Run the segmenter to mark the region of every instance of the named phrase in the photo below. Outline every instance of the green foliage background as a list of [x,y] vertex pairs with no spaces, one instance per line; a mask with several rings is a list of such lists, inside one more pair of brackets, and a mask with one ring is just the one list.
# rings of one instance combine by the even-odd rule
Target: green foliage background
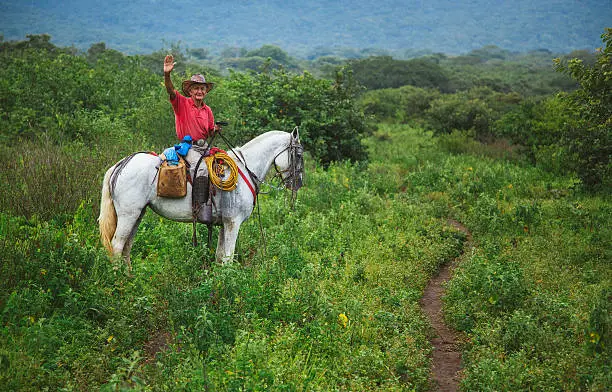
[[[329,79],[316,77],[314,72],[293,73],[266,60],[257,72],[210,70],[206,75],[218,85],[207,99],[218,119],[229,119],[226,135],[238,144],[267,129],[290,130],[298,124],[307,152],[306,183],[293,210],[282,191],[260,197],[262,236],[255,216],[242,226],[235,263],[216,265],[212,251],[190,246],[191,228],[148,213],[140,226],[133,249],[134,276],[128,277],[121,263],[110,261],[99,243],[96,220],[102,174],[109,165],[132,151],[160,150],[174,143],[173,119],[157,66],[165,53],[129,57],[98,44],[85,54],[51,45],[47,36],[30,36],[26,42],[2,43],[0,54],[6,71],[0,80],[0,150],[7,159],[0,173],[4,186],[0,191],[0,390],[430,390],[431,329],[418,304],[425,286],[441,265],[459,258],[445,298],[445,318],[463,334],[463,390],[606,390],[610,380],[611,207],[604,136],[609,135],[609,29],[603,37],[606,47],[590,61],[559,60],[560,65],[580,86],[558,80],[542,69],[547,81],[538,91],[526,92],[522,72],[505,72],[521,65],[500,59],[505,53],[487,47],[466,59],[435,58],[450,90],[412,85],[366,91],[359,86],[359,67],[335,67]],[[204,66],[184,58],[174,84]],[[462,221],[471,231],[471,241],[448,220]],[[459,87],[455,74],[472,75]],[[289,61],[270,47],[263,52]],[[562,85],[563,94],[551,96]]]

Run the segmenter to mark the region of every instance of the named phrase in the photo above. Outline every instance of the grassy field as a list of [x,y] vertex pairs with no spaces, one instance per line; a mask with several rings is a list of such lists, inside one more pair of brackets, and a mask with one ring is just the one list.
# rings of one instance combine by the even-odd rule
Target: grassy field
[[[464,223],[473,234],[475,248],[456,269],[445,299],[447,321],[465,334],[463,389],[468,390],[604,390],[612,384],[609,353],[611,320],[610,219],[612,208],[608,196],[585,196],[579,192],[575,178],[554,177],[523,162],[500,158],[504,153],[484,146],[455,146],[453,155],[447,151],[448,142],[407,126],[383,125],[368,142],[371,160],[368,165],[335,164],[324,170],[307,161],[305,183],[292,210],[285,193],[275,191],[260,198],[262,236],[255,215],[241,230],[235,264],[215,265],[211,251],[190,246],[191,226],[166,221],[149,211],[139,229],[133,249],[134,278],[110,264],[98,240],[95,204],[83,203],[77,212],[48,219],[0,215],[1,286],[0,390],[292,390],[429,390],[430,340],[431,330],[417,303],[427,282],[440,266],[460,255],[466,236],[447,223],[449,217]],[[462,147],[477,154],[461,154]]]

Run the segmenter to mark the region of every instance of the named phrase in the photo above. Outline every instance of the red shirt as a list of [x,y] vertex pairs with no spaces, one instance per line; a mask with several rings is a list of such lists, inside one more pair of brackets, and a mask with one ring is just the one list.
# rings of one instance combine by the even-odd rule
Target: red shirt
[[175,99],[170,101],[172,105],[175,116],[176,133],[179,140],[182,140],[186,135],[190,135],[194,141],[201,139],[206,139],[210,132],[214,131],[214,117],[211,109],[207,105],[203,103],[202,107],[198,108],[195,104],[192,98],[185,97],[175,90]]

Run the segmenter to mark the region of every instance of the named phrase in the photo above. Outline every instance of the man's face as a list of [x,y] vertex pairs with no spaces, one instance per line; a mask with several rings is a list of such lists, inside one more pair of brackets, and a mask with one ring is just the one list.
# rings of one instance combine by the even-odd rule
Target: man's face
[[195,100],[203,100],[207,92],[207,88],[206,85],[194,84],[189,90],[191,98]]

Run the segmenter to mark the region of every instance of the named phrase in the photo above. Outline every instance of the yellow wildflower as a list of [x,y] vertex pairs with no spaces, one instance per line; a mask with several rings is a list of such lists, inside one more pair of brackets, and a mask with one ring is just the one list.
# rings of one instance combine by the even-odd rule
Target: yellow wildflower
[[338,323],[344,328],[346,328],[348,324],[348,318],[344,313],[340,313],[338,316]]

